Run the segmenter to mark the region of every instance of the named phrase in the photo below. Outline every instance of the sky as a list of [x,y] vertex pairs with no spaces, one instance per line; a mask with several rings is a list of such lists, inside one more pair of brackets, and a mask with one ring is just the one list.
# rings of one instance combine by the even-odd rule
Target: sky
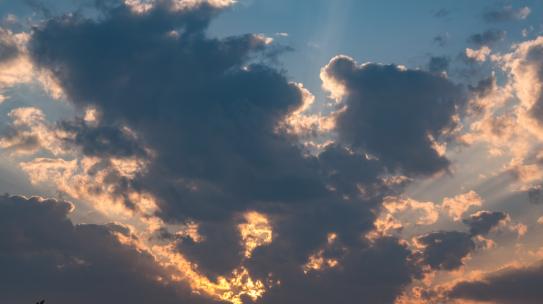
[[234,0],[0,0],[0,303],[119,303],[284,304],[357,303],[380,304],[536,304],[543,298],[543,118],[543,0],[494,1]]

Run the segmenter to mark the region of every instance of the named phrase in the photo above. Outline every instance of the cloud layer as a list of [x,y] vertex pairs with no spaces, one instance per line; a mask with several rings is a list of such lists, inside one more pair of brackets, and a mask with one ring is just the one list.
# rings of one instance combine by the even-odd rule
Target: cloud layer
[[[381,178],[388,166],[380,160],[367,159],[361,152],[352,152],[342,145],[327,145],[319,155],[308,155],[300,145],[297,137],[281,128],[284,119],[304,105],[304,93],[300,86],[289,81],[284,73],[262,63],[277,51],[266,37],[250,34],[219,39],[206,37],[205,28],[218,9],[205,3],[183,10],[172,10],[168,2],[158,2],[147,11],[134,13],[130,7],[122,5],[107,9],[99,22],[72,15],[53,19],[36,29],[29,47],[35,64],[53,72],[71,102],[82,109],[95,109],[98,119],[91,121],[79,120],[60,124],[61,130],[74,134],[66,144],[78,147],[86,157],[113,158],[143,157],[149,165],[130,179],[109,179],[114,187],[152,195],[159,207],[154,215],[171,225],[195,221],[202,239],[190,236],[176,237],[163,232],[161,238],[174,242],[176,250],[198,265],[198,271],[210,278],[226,275],[241,265],[261,282],[276,282],[261,300],[266,303],[297,303],[301,297],[324,303],[334,298],[365,297],[385,302],[392,301],[419,271],[409,260],[411,251],[394,238],[370,241],[361,237],[373,227],[373,222],[383,196],[393,191]],[[249,258],[245,256],[238,230],[246,212],[263,213],[273,231],[272,241],[253,249]],[[372,269],[379,266],[391,268],[379,283],[380,288],[360,288],[360,282],[371,280]],[[441,83],[447,94],[459,94],[455,86],[440,78],[422,74],[422,78]],[[316,274],[303,273],[305,265],[320,258],[330,261],[328,270],[318,262],[313,269]],[[327,295],[315,296],[324,286],[330,286]],[[137,208],[138,202],[128,198],[125,204]],[[334,244],[328,244],[331,233],[336,236]],[[393,258],[397,263],[390,264],[387,257]],[[296,286],[304,286],[303,295]],[[419,86],[431,85],[423,80]],[[372,263],[360,262],[370,258]],[[258,299],[246,294],[247,299]]]
[[133,237],[127,227],[114,224],[106,225],[81,224],[76,226],[67,217],[73,206],[67,202],[35,197],[29,199],[15,196],[1,196],[0,201],[0,264],[3,270],[0,279],[3,289],[0,299],[4,302],[32,302],[42,298],[55,303],[92,303],[101,302],[108,303],[117,302],[146,303],[157,301],[164,303],[212,303],[212,301],[192,295],[189,289],[181,284],[173,286],[162,282],[166,274],[162,268],[158,266],[152,256],[122,242],[121,239]]
[[[426,54],[419,66],[362,62],[345,55],[334,56],[319,70],[322,89],[328,96],[310,91],[279,65],[278,56],[291,49],[262,34],[216,35],[211,23],[234,2],[230,0],[128,0],[124,1],[98,1],[74,13],[58,15],[48,11],[28,34],[0,30],[0,95],[18,86],[39,86],[74,112],[50,121],[48,110],[11,100],[5,112],[10,121],[0,125],[0,156],[14,162],[33,184],[72,201],[4,195],[0,199],[0,282],[10,290],[0,300],[10,302],[31,302],[41,298],[60,303],[128,302],[203,303],[438,303],[462,299],[512,303],[519,298],[530,304],[539,296],[526,281],[539,281],[540,267],[531,263],[540,259],[541,249],[524,247],[523,238],[534,238],[540,218],[520,214],[505,201],[512,192],[539,201],[542,173],[541,149],[542,37],[514,45],[510,51],[495,52],[514,32],[493,28],[461,39],[477,48],[463,48],[460,56]],[[531,9],[508,7],[487,10],[484,19],[493,23],[528,19]],[[494,272],[508,260],[513,248],[518,248],[520,267]],[[457,13],[444,8],[434,15],[449,23]],[[447,32],[438,43],[459,41]],[[474,75],[464,76],[466,65]]]
[[359,65],[351,58],[344,56],[336,56],[321,71],[324,88],[330,91],[333,97],[345,98],[345,110],[339,113],[336,121],[339,138],[343,143],[376,157],[391,171],[399,171],[407,175],[429,175],[448,168],[449,162],[437,147],[439,139],[456,125],[454,117],[463,106],[465,102],[462,90],[445,78],[422,71],[409,70],[397,65],[383,65],[370,63]]

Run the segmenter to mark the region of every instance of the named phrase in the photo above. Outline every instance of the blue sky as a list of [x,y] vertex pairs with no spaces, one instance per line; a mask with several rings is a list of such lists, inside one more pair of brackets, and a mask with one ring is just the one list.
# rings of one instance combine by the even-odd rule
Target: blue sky
[[[362,62],[396,63],[415,68],[426,65],[430,55],[455,57],[467,47],[467,40],[470,35],[493,28],[507,31],[507,40],[498,46],[498,50],[507,50],[512,42],[523,41],[522,30],[533,26],[532,36],[541,32],[539,16],[543,13],[543,4],[539,1],[516,1],[510,4],[517,8],[528,5],[533,13],[525,20],[518,22],[488,23],[481,17],[485,12],[506,3],[501,1],[360,1],[349,0],[329,1],[313,1],[264,0],[260,1],[240,1],[239,4],[225,12],[214,21],[209,31],[219,36],[246,33],[248,28],[276,39],[278,43],[284,44],[295,49],[281,57],[281,61],[294,80],[304,82],[314,93],[319,94],[320,80],[318,76],[319,69],[337,54],[346,54]],[[446,47],[441,47],[434,42],[434,37],[445,34],[449,39]],[[275,36],[276,33],[288,33],[288,37]],[[444,16],[437,14],[444,11]]]

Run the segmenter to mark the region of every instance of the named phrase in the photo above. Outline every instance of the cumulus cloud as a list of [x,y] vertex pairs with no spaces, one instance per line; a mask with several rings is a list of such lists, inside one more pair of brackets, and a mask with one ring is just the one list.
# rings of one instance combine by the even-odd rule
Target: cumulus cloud
[[511,176],[518,182],[516,186],[520,191],[525,191],[538,185],[543,174],[541,168],[540,141],[543,137],[540,106],[543,94],[541,83],[543,36],[514,45],[511,52],[504,54],[490,54],[491,50],[485,50],[485,46],[478,50],[466,50],[466,54],[474,60],[485,60],[489,58],[501,68],[507,77],[507,82],[498,86],[495,74],[472,89],[474,94],[470,104],[470,116],[469,132],[460,136],[460,140],[469,144],[480,142],[488,144],[490,154],[494,156],[510,156],[512,161],[503,168],[504,173]]
[[461,136],[460,140],[468,144],[483,142],[489,144],[490,153],[495,156],[508,155],[512,156],[511,163],[504,168],[522,184],[524,189],[528,188],[538,181],[541,176],[541,171],[538,164],[540,158],[536,152],[539,141],[542,137],[541,129],[537,112],[541,91],[539,75],[541,68],[541,60],[537,59],[537,51],[541,44],[541,39],[537,38],[514,45],[510,53],[502,54],[490,54],[491,50],[484,46],[478,50],[466,49],[466,55],[474,60],[485,61],[489,58],[504,70],[508,82],[498,85],[495,74],[485,79],[472,89],[473,95],[470,104],[469,114],[471,121],[469,125],[469,132]]
[[164,303],[214,303],[209,300],[192,294],[187,286],[178,283],[173,285],[168,279],[168,275],[149,253],[140,251],[128,244],[124,244],[120,239],[133,237],[127,227],[114,224],[106,225],[98,225],[86,224],[74,225],[67,217],[73,206],[67,202],[35,197],[1,196],[0,201],[0,263],[2,270],[0,281],[4,289],[0,296],[2,302],[32,302],[39,298],[44,298],[51,302],[60,303],[78,303],[117,302],[146,303],[157,301]]
[[508,217],[506,213],[500,212],[480,211],[473,214],[468,218],[463,220],[463,223],[469,226],[471,236],[472,235],[485,235],[487,234],[502,221],[506,220]]
[[120,158],[137,157],[144,158],[148,153],[143,145],[138,142],[136,135],[130,129],[120,126],[114,126],[106,125],[94,126],[90,123],[81,119],[77,119],[74,121],[61,121],[57,127],[57,130],[64,133],[64,136],[60,137],[62,144],[71,147],[79,147],[84,155],[88,156],[115,157]]
[[[471,233],[438,231],[418,237],[423,263],[415,263],[412,249],[388,232],[365,238],[381,222],[377,214],[385,208],[391,217],[381,230],[404,228],[404,216],[413,219],[413,225],[434,225],[443,210],[458,222],[471,207],[481,206],[482,200],[474,191],[444,200],[441,208],[432,203],[399,198],[396,187],[402,190],[403,182],[393,185],[390,180],[431,175],[449,169],[450,162],[445,155],[449,134],[457,128],[466,103],[466,92],[445,77],[449,62],[446,57],[432,57],[427,71],[411,70],[399,65],[359,64],[347,56],[335,56],[321,71],[323,86],[337,102],[333,115],[309,114],[315,97],[301,84],[290,81],[285,73],[265,64],[276,51],[273,41],[265,36],[251,34],[221,38],[207,37],[206,29],[223,4],[209,1],[132,1],[102,8],[101,18],[89,19],[76,14],[52,18],[35,29],[28,48],[34,66],[48,71],[52,81],[59,84],[66,97],[85,116],[51,125],[42,118],[13,125],[14,131],[4,147],[29,150],[48,146],[39,134],[60,134],[60,151],[49,151],[56,157],[31,159],[20,164],[34,182],[51,182],[74,198],[91,201],[98,209],[111,214],[121,210],[123,220],[140,216],[150,241],[161,245],[143,247],[152,256],[166,258],[157,271],[175,270],[175,276],[199,293],[230,302],[298,303],[310,299],[312,303],[348,302],[352,297],[380,303],[392,302],[413,279],[421,276],[421,266],[445,270],[457,269],[475,248],[474,236],[487,234],[501,219],[498,213],[480,212],[464,220]],[[335,141],[310,154],[299,142],[304,134],[332,131]],[[471,89],[473,94],[486,95],[487,82]],[[65,149],[75,153],[76,159],[61,157]]]
[[429,175],[447,169],[450,161],[436,149],[436,142],[446,133],[455,127],[456,123],[453,118],[463,106],[465,102],[464,95],[460,88],[443,77],[422,71],[407,69],[401,66],[373,64],[374,63],[359,64],[349,57],[336,55],[321,71],[323,86],[335,99],[344,99],[345,110],[338,114],[336,122],[336,130],[341,142],[376,157],[383,162],[388,169],[394,171],[398,170],[407,175]]
[[[394,238],[381,238],[369,247],[360,247],[350,248],[347,252],[341,251],[341,244],[337,244],[332,250],[324,253],[324,259],[337,259],[340,255],[341,259],[338,265],[330,268],[312,271],[306,274],[289,271],[289,275],[285,275],[281,283],[283,288],[272,289],[263,298],[264,303],[293,303],[307,302],[321,304],[338,301],[347,303],[355,299],[362,299],[370,303],[392,303],[402,289],[406,287],[414,275],[419,276],[419,272],[409,260],[410,252],[405,246],[399,244]],[[280,261],[280,253],[274,262],[275,267],[284,268],[284,262]],[[372,276],[366,275],[370,273],[374,274]]]
[[528,267],[520,268],[509,268],[486,275],[483,279],[472,281],[464,281],[457,284],[450,290],[449,297],[455,299],[464,299],[468,300],[490,302],[504,304],[524,303],[529,304],[535,304],[540,302],[543,295],[540,287],[543,282],[543,267],[539,264]]
[[[44,291],[40,296],[56,302],[83,302],[77,298],[88,294],[84,301],[210,303],[217,300],[234,303],[348,303],[357,300],[372,303],[393,303],[412,281],[435,271],[459,269],[478,246],[477,241],[507,219],[506,213],[481,211],[464,218],[469,209],[482,206],[482,198],[473,191],[444,199],[442,204],[412,200],[399,194],[411,180],[449,170],[446,145],[459,127],[470,93],[480,104],[469,104],[469,111],[487,111],[491,95],[511,96],[491,76],[465,91],[446,77],[451,59],[435,55],[421,71],[399,65],[359,64],[347,56],[335,56],[321,71],[323,86],[335,101],[331,115],[314,112],[315,96],[301,84],[290,80],[287,73],[270,65],[283,50],[268,36],[249,34],[215,39],[206,33],[213,18],[234,0],[127,0],[123,1],[99,1],[98,18],[78,14],[50,17],[33,30],[32,36],[0,33],[0,65],[10,63],[0,73],[0,81],[8,85],[37,80],[76,107],[81,116],[51,124],[37,108],[17,108],[9,114],[13,122],[3,131],[0,146],[18,157],[26,153],[20,166],[34,184],[49,184],[73,199],[87,202],[107,218],[135,225],[75,225],[68,220],[68,204],[51,215],[47,211],[66,204],[58,201],[12,197],[0,198],[0,209],[7,209],[1,235],[4,253],[0,260],[15,277],[20,287],[12,290],[5,301],[28,301],[21,289]],[[539,77],[538,51],[521,51],[523,44],[514,47],[514,56],[491,55],[490,45],[503,39],[506,32],[490,30],[468,38],[477,48],[465,50],[472,61],[502,60],[519,82]],[[489,132],[497,140],[515,137],[511,130],[516,121],[505,114],[478,124],[480,132]],[[27,285],[16,269],[43,269],[43,278],[54,278],[44,286]],[[444,213],[465,224],[470,231],[435,231],[433,227]],[[402,229],[421,226],[425,233],[410,241],[400,239]],[[304,140],[325,134],[326,141],[310,152]],[[525,176],[537,176],[532,168],[516,162]],[[526,96],[541,94],[533,87],[523,86]],[[450,35],[437,36],[435,42],[444,47]],[[111,293],[104,292],[115,281],[124,283]],[[526,225],[508,225],[525,234]],[[513,19],[524,19],[530,11],[519,12]],[[462,139],[465,143],[478,140],[466,135]],[[529,69],[515,68],[516,59]],[[119,298],[128,290],[134,298]],[[71,288],[63,297],[61,287]],[[444,9],[435,16],[449,15]]]
[[[252,199],[250,192],[256,195],[281,195],[276,191],[271,191],[274,181],[292,180],[291,191],[309,191],[315,182],[303,180],[301,175],[309,169],[287,137],[274,133],[276,125],[292,110],[302,105],[302,94],[297,86],[288,82],[283,75],[264,65],[247,65],[247,61],[266,47],[266,42],[253,34],[219,40],[205,38],[202,32],[216,8],[203,4],[192,10],[173,11],[159,4],[143,15],[134,15],[122,5],[111,10],[109,18],[99,23],[89,20],[52,20],[33,36],[33,55],[36,62],[54,71],[74,103],[79,106],[96,108],[101,114],[103,123],[126,123],[157,153],[151,172],[144,184],[162,194],[175,195],[179,203],[203,199],[208,210],[200,215],[191,202],[182,213],[162,199],[164,214],[173,217],[185,217],[218,216],[230,212],[229,208],[240,209]],[[180,179],[179,172],[183,172],[186,189],[192,183],[203,190],[183,193],[180,187],[164,182],[172,177],[172,181]],[[105,30],[126,38],[119,45],[105,44],[106,36],[97,35]],[[205,199],[202,195],[231,201],[236,191],[245,193],[226,209],[215,200]],[[99,138],[81,136],[78,142],[86,146],[101,147],[95,143]],[[89,37],[96,37],[95,50],[81,45]],[[256,183],[271,188],[241,187],[244,183]],[[166,35],[172,28],[179,28],[179,38]],[[107,58],[101,54],[104,47],[115,49]],[[80,51],[86,51],[87,60],[80,60]],[[156,182],[155,174],[164,176],[162,182]],[[262,172],[257,177],[250,172]],[[297,186],[296,181],[307,184]],[[127,70],[121,66],[133,67]]]
[[[205,32],[209,23],[220,10],[212,4],[203,1],[184,8],[173,8],[173,1],[159,1],[141,11],[124,4],[105,8],[103,18],[86,19],[80,15],[70,15],[51,19],[34,30],[29,49],[35,65],[51,72],[70,102],[80,110],[95,113],[80,120],[60,123],[56,127],[69,135],[63,143],[81,152],[82,160],[35,159],[22,164],[35,180],[50,180],[79,197],[88,199],[96,187],[112,207],[118,198],[133,210],[129,214],[153,220],[155,238],[167,244],[148,248],[153,254],[164,256],[178,271],[178,277],[200,292],[235,303],[260,300],[269,303],[297,303],[302,295],[324,303],[334,297],[357,297],[390,303],[419,271],[409,260],[410,250],[394,238],[378,238],[370,241],[362,237],[371,229],[383,197],[395,191],[383,180],[388,168],[397,169],[386,152],[374,159],[362,151],[338,143],[324,146],[318,155],[309,154],[301,147],[297,133],[282,129],[283,124],[311,104],[311,95],[302,85],[289,81],[286,74],[265,64],[275,47],[269,38],[251,34],[221,38],[209,38]],[[413,101],[424,113],[439,112],[434,122],[427,121],[414,132],[413,143],[402,141],[400,148],[416,147],[420,142],[430,145],[446,127],[461,95],[460,90],[445,79],[423,72],[411,71],[416,80],[414,89],[429,90],[430,98],[421,93],[419,102]],[[337,261],[337,266],[310,274],[304,272],[304,264],[322,251],[323,259]],[[379,266],[389,270],[378,280],[380,288],[360,288],[357,282],[375,280],[372,275]],[[189,233],[171,233],[166,226],[184,225],[188,223],[198,231]],[[406,90],[411,81],[403,82],[399,68],[390,66],[393,80]],[[417,158],[413,171],[429,173],[422,158]],[[153,208],[145,209],[141,199],[130,198],[147,195]],[[427,102],[441,104],[426,112],[421,104]],[[47,166],[68,166],[70,170],[45,170]],[[144,166],[131,165],[130,158],[141,158]],[[330,233],[336,235],[334,246],[327,245]],[[398,161],[393,158],[403,168],[409,162],[407,156]],[[250,214],[261,216],[257,222],[245,218]],[[327,285],[327,296],[315,297]],[[125,167],[132,168],[131,174],[120,174]],[[124,165],[115,166],[114,158],[120,158]],[[93,187],[69,187],[72,185],[88,185]],[[447,163],[439,155],[438,162]]]
[[[425,177],[449,170],[446,145],[459,125],[470,93],[485,112],[483,99],[500,93],[494,76],[482,81],[467,92],[446,77],[450,62],[448,57],[431,57],[425,70],[413,70],[399,65],[359,64],[347,56],[335,56],[321,71],[321,81],[335,103],[332,115],[312,112],[315,98],[304,85],[290,80],[287,73],[267,64],[285,49],[275,46],[272,38],[253,34],[216,38],[207,35],[208,24],[231,0],[99,1],[98,19],[77,14],[49,18],[34,29],[28,48],[17,49],[25,55],[25,61],[42,83],[54,85],[83,116],[53,124],[36,108],[20,108],[11,112],[12,123],[0,141],[3,148],[20,153],[47,152],[24,160],[20,165],[34,184],[49,183],[70,197],[87,202],[108,217],[136,225],[137,233],[121,225],[75,225],[67,219],[67,210],[48,222],[63,221],[67,233],[55,230],[55,235],[73,242],[52,248],[57,269],[42,268],[48,271],[97,267],[95,273],[108,274],[144,295],[131,302],[149,302],[148,296],[165,303],[175,302],[204,303],[212,300],[189,294],[189,289],[202,296],[233,303],[315,303],[348,302],[392,303],[414,279],[420,279],[424,271],[457,270],[477,247],[477,238],[486,235],[507,218],[506,213],[482,211],[463,218],[471,208],[482,206],[482,198],[473,191],[444,199],[442,205],[405,198],[399,193],[414,177]],[[417,236],[411,244],[394,233],[410,226],[424,226],[428,232],[443,213],[467,225],[470,231],[436,231]],[[498,30],[474,35],[468,40],[481,48],[466,50],[466,56],[477,61],[486,61],[492,50],[487,46],[504,38]],[[491,123],[479,125],[497,137],[513,137],[508,130],[515,123],[497,116]],[[77,290],[94,283],[98,295],[105,284],[91,275],[88,282],[73,271],[70,281],[58,281]],[[495,58],[511,64],[520,58],[537,68],[538,51],[533,61],[516,46],[514,55]],[[302,140],[315,134],[328,136],[316,151],[309,151]],[[59,205],[63,202],[44,202],[6,197],[32,205]],[[89,238],[95,251],[79,245],[82,238]],[[21,300],[21,293],[15,290],[9,300]],[[37,234],[35,247],[43,245],[41,235]],[[62,301],[78,302],[69,293]],[[11,62],[20,55],[6,55],[6,62]],[[514,226],[520,233],[527,228],[519,224]],[[105,301],[94,294],[88,300]],[[525,70],[515,70],[521,80]],[[34,222],[35,215],[20,220]],[[29,254],[45,254],[38,248]]]
[[417,241],[424,248],[422,252],[422,259],[424,264],[428,265],[433,269],[452,270],[458,268],[464,264],[463,260],[476,248],[475,244],[470,235],[467,233],[455,231],[437,231],[419,237]]
[[[469,227],[469,233],[458,231],[438,231],[429,233],[419,236],[415,239],[415,246],[420,247],[421,263],[435,270],[454,270],[463,266],[470,253],[477,249],[476,241],[487,240],[482,238],[501,223],[505,224],[510,222],[509,216],[502,212],[480,211],[473,214],[468,218],[464,219],[463,223]],[[515,229],[515,225],[509,225],[509,229]]]

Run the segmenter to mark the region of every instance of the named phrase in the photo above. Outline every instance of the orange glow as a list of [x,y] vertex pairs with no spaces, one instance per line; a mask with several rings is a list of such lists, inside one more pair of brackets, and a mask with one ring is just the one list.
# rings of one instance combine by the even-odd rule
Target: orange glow
[[245,252],[244,254],[246,258],[250,258],[252,253],[254,249],[260,246],[268,244],[272,242],[272,229],[267,218],[264,215],[257,212],[249,212],[244,214],[244,218],[245,222],[237,226],[240,232],[242,241],[245,248]]
[[256,300],[262,296],[266,290],[266,286],[262,281],[252,279],[247,269],[242,266],[234,270],[229,277],[218,276],[215,283],[197,271],[198,266],[190,262],[181,254],[176,249],[174,245],[170,245],[160,246],[156,245],[151,247],[151,252],[160,264],[160,265],[169,270],[171,274],[170,279],[173,281],[186,281],[195,293],[203,293],[219,300],[227,301],[234,304],[242,304],[242,297],[247,296],[254,300]]
[[[306,274],[312,271],[321,271],[327,269],[333,268],[339,265],[339,260],[332,258],[324,258],[324,249],[321,249],[315,253],[309,256],[307,263],[303,266],[303,270],[305,274]],[[327,237],[327,246],[330,246],[334,244],[337,238],[337,234],[333,233],[329,233]]]
[[329,268],[333,268],[337,266],[340,262],[336,259],[326,258],[323,257],[324,250],[320,250],[315,254],[311,255],[308,259],[308,261],[303,267],[304,273],[306,274],[312,271],[321,271]]

